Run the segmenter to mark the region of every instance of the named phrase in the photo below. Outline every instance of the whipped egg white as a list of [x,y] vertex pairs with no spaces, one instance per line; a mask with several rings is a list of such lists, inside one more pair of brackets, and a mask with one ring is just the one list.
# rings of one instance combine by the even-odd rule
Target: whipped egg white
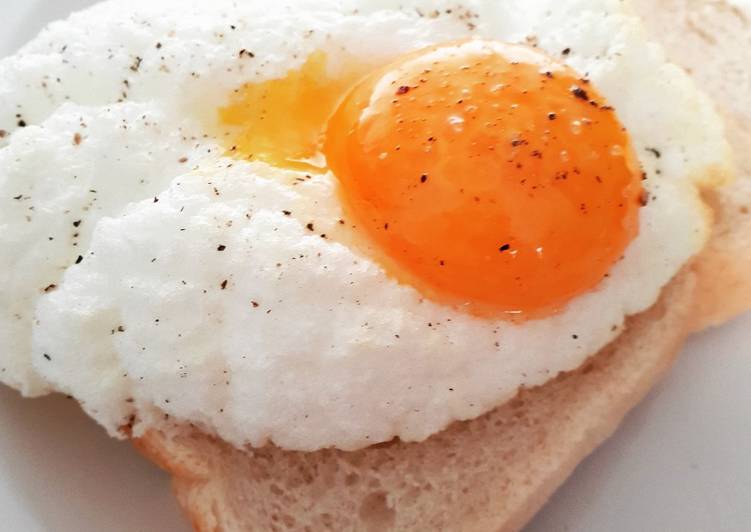
[[[52,25],[17,54],[0,61],[0,276],[0,380],[31,396],[56,390],[73,395],[112,435],[137,434],[166,423],[188,421],[236,445],[274,443],[286,448],[308,450],[331,446],[350,450],[395,437],[420,441],[454,421],[478,416],[512,397],[521,386],[535,386],[576,367],[618,335],[626,317],[650,307],[667,281],[704,245],[710,225],[698,189],[719,183],[728,172],[729,151],[720,121],[707,98],[646,39],[640,23],[621,2],[602,0],[519,2],[326,1],[289,3],[168,1],[138,2],[106,2]],[[350,243],[356,231],[345,224],[335,175],[285,169],[233,156],[211,123],[239,86],[285,76],[317,51],[374,66],[424,46],[473,36],[534,45],[578,70],[614,105],[637,150],[651,200],[640,212],[640,233],[597,289],[577,297],[559,314],[521,323],[482,317],[434,302],[388,276],[373,255]]]

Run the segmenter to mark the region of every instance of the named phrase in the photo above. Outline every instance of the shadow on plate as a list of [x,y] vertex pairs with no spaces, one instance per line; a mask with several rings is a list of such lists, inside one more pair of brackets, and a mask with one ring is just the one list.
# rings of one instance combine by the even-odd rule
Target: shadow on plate
[[10,29],[10,34],[9,41],[13,50],[18,49],[34,37],[45,25],[51,21],[67,18],[71,12],[77,11],[85,8],[97,3],[96,0],[42,0],[44,1],[30,2],[29,6],[24,8],[24,15],[23,23],[16,26]]
[[189,529],[170,491],[168,477],[138,454],[129,444],[110,439],[105,431],[83,413],[76,402],[59,395],[36,399],[23,399],[15,392],[0,384],[0,426],[2,430],[0,441],[0,486],[12,494],[13,511],[4,510],[4,525],[13,525],[13,515],[27,516],[42,530],[83,532],[105,530],[109,532],[157,530],[165,532],[185,532]]

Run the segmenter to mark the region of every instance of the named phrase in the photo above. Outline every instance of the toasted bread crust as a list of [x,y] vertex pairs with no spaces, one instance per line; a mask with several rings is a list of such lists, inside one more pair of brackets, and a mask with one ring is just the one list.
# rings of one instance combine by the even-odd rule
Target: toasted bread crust
[[729,139],[735,151],[738,180],[731,185],[706,194],[705,198],[716,213],[712,239],[695,264],[698,277],[698,294],[694,330],[719,324],[751,307],[751,154],[749,150],[751,143],[751,83],[747,73],[751,58],[751,17],[736,6],[721,0],[632,0],[637,11],[643,18],[653,37],[663,45],[670,60],[686,68],[698,85],[714,98],[717,107],[725,119]]

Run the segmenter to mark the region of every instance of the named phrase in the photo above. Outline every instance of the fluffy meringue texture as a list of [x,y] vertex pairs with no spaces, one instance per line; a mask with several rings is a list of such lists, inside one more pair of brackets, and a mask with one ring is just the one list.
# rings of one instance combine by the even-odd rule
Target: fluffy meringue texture
[[[310,450],[328,446],[353,449],[398,436],[406,440],[422,440],[455,420],[474,418],[512,397],[520,386],[534,386],[578,365],[618,335],[625,317],[650,307],[667,281],[705,244],[710,222],[698,194],[699,187],[718,185],[729,173],[729,151],[720,121],[707,98],[646,39],[640,23],[619,0],[583,0],[526,2],[318,1],[265,3],[141,1],[104,3],[51,26],[16,55],[0,62],[0,207],[2,276],[0,287],[0,379],[30,395],[56,389],[73,395],[112,435],[137,434],[166,422],[190,421],[236,445],[274,443],[290,449]],[[222,144],[207,133],[217,110],[242,83],[271,79],[300,66],[311,52],[324,51],[334,62],[346,52],[373,66],[425,45],[471,36],[535,44],[588,77],[609,100],[629,130],[646,173],[651,202],[641,210],[641,233],[597,290],[578,297],[559,315],[520,324],[483,319],[423,299],[415,290],[390,279],[342,218],[334,175],[311,176],[224,157]]]
[[0,345],[4,346],[0,360],[0,379],[31,396],[50,390],[48,386],[30,367],[31,333],[36,302],[44,295],[55,290],[64,272],[86,253],[93,229],[102,217],[118,214],[128,203],[158,194],[185,165],[178,161],[192,152],[191,143],[181,135],[178,124],[173,120],[164,128],[165,115],[156,106],[143,103],[123,103],[96,109],[68,103],[61,106],[56,113],[39,126],[28,126],[14,133],[8,146],[0,150],[0,279],[2,286],[0,298]]

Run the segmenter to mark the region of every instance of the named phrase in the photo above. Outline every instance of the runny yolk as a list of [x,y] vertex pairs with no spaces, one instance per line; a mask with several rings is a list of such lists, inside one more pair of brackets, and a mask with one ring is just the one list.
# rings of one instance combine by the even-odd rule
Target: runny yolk
[[638,231],[641,173],[626,130],[594,87],[569,68],[528,47],[474,40],[435,46],[404,57],[362,79],[347,95],[328,122],[324,152],[328,165],[338,179],[348,215],[385,256],[393,274],[439,302],[466,304],[477,313],[512,313],[534,318],[555,311],[574,297],[596,286],[613,266]]
[[240,87],[219,114],[231,154],[303,171],[330,169],[338,179],[346,217],[386,269],[393,276],[436,301],[459,306],[480,315],[516,314],[524,319],[544,316],[600,283],[638,231],[638,206],[642,195],[641,174],[628,136],[615,114],[593,86],[570,69],[532,48],[489,41],[473,40],[434,46],[408,55],[363,77],[364,65],[348,67],[343,75],[328,76],[325,54],[316,52],[298,69],[281,78]]
[[310,55],[299,70],[291,70],[283,78],[273,79],[259,83],[249,83],[236,90],[228,105],[219,110],[219,118],[222,125],[232,128],[230,136],[232,151],[252,160],[258,160],[277,166],[302,170],[312,170],[325,168],[325,162],[320,152],[326,122],[333,112],[342,96],[354,83],[359,76],[359,69],[349,68],[344,75],[328,77],[326,56],[320,51]]

